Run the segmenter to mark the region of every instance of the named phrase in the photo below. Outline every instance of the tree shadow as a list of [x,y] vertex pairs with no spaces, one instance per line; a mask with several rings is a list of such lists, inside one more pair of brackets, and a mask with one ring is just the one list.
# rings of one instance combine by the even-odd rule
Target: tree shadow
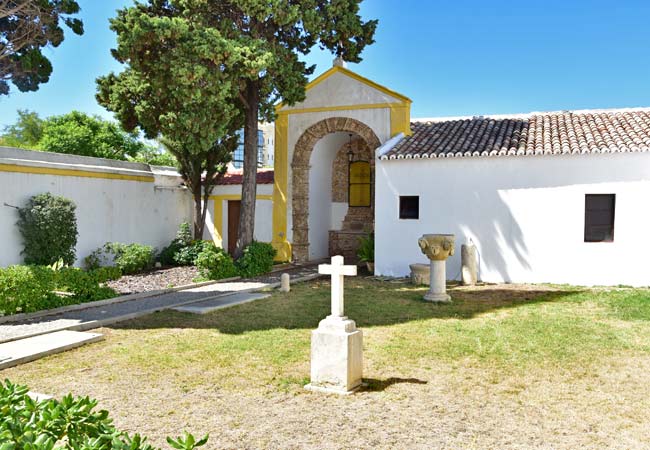
[[360,392],[381,392],[385,390],[389,387],[396,384],[417,384],[422,385],[429,383],[427,381],[414,378],[405,378],[392,377],[385,379],[363,378],[364,385],[360,390]]
[[[357,278],[346,285],[346,314],[361,327],[386,326],[431,319],[454,319],[469,320],[480,315],[499,310],[525,307],[539,303],[559,302],[580,291],[572,288],[557,289],[540,286],[486,285],[469,288],[457,286],[449,286],[453,304],[433,304],[422,299],[426,289],[405,283],[383,282],[369,279]],[[113,328],[142,330],[164,328],[193,329],[213,329],[226,334],[236,334],[281,329],[314,329],[330,312],[330,285],[328,281],[319,280],[299,286],[288,293],[275,293],[272,297],[201,315],[168,311],[113,325]]]

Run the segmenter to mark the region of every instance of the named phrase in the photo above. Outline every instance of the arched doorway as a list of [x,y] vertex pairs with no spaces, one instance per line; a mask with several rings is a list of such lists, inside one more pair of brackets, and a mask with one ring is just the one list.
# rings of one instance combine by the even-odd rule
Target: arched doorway
[[310,257],[309,225],[310,209],[310,174],[312,153],[316,145],[321,139],[330,134],[343,132],[351,134],[362,141],[370,150],[371,156],[381,144],[380,140],[372,129],[360,121],[351,118],[339,117],[335,117],[322,120],[309,127],[300,137],[295,146],[291,167],[292,171],[292,208],[293,230],[293,256],[296,261],[307,261]]

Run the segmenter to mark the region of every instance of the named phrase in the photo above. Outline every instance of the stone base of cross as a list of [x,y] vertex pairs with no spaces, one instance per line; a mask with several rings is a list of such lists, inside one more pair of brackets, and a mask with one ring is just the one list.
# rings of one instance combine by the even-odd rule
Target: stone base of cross
[[357,275],[357,266],[345,266],[343,256],[336,256],[331,258],[331,264],[323,264],[319,266],[319,273],[331,275],[331,314],[321,321],[318,328],[312,331],[311,352],[311,382],[305,388],[313,391],[342,394],[350,394],[359,388],[362,384],[363,361],[362,350],[363,339],[361,330],[357,329],[354,321],[347,318],[344,314],[344,277]]

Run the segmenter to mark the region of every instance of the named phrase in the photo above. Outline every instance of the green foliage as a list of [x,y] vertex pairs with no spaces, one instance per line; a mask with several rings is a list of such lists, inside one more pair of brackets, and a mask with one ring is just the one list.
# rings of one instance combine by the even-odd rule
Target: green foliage
[[118,280],[122,276],[122,272],[120,268],[112,266],[105,267],[100,267],[92,271],[98,283],[104,283],[108,281]]
[[69,304],[83,303],[115,297],[117,294],[113,289],[99,285],[117,275],[114,270],[105,271],[106,268],[97,269],[96,271],[84,271],[78,268],[68,267],[64,267],[56,272],[56,283],[57,289],[73,294],[73,300]]
[[179,265],[184,266],[195,265],[198,255],[205,249],[209,247],[215,245],[210,241],[197,240],[192,242],[191,244],[182,248],[175,254],[173,258],[175,262]]
[[37,1],[17,1],[1,2],[2,8],[0,12],[0,43],[2,50],[0,65],[0,95],[6,95],[10,92],[9,84],[10,80],[21,92],[37,91],[40,84],[47,82],[52,71],[52,65],[46,56],[42,52],[42,48],[57,47],[64,39],[64,33],[61,22],[78,35],[83,34],[83,25],[80,19],[71,17],[79,12],[80,8],[76,0],[41,0]]
[[144,163],[156,166],[178,167],[178,162],[174,156],[170,152],[165,149],[158,149],[147,145],[145,148],[141,149],[135,157],[131,158],[132,161],[137,162]]
[[[0,450],[52,450],[56,449],[77,450],[155,450],[144,438],[137,434],[130,436],[126,433],[116,429],[107,410],[97,410],[97,401],[86,397],[75,397],[68,395],[59,400],[53,399],[37,401],[28,396],[28,387],[14,384],[7,380],[0,384],[0,410],[3,414],[0,418]],[[192,450],[206,444],[208,436],[198,441],[190,434],[185,433],[184,437],[175,439],[168,438],[168,442],[172,448],[182,450]]]
[[18,118],[15,124],[4,127],[4,133],[0,138],[0,145],[11,147],[30,149],[39,149],[39,143],[43,133],[43,128],[44,120],[39,117],[37,113],[18,109]]
[[126,244],[115,242],[109,242],[94,251],[84,259],[84,264],[87,269],[92,270],[102,267],[116,266],[123,274],[133,274],[147,270],[153,266],[155,253],[153,247],[136,243]]
[[357,255],[362,262],[374,262],[374,247],[375,249],[374,234],[370,234],[361,238],[359,242],[360,244],[357,253]]
[[54,152],[122,160],[136,156],[147,147],[143,142],[139,141],[136,134],[129,134],[123,131],[118,124],[103,119],[97,116],[93,116],[77,111],[59,116],[53,116],[46,119],[43,125],[42,136],[39,142],[39,147],[44,150]]
[[170,245],[162,249],[159,256],[159,260],[163,265],[168,266],[176,265],[175,255],[180,251],[188,246],[192,243],[192,235],[190,230],[190,226],[187,222],[183,222],[179,227],[176,237],[171,241]]
[[277,253],[275,249],[271,244],[254,241],[245,248],[242,257],[237,260],[236,265],[240,276],[244,278],[250,278],[270,272],[273,266],[273,261]]
[[50,268],[37,266],[11,266],[4,268],[0,268],[0,315],[7,315],[31,312],[49,308],[58,300],[53,292],[55,288],[55,274]]
[[26,264],[50,265],[61,259],[67,264],[73,264],[75,260],[75,248],[77,241],[77,222],[75,213],[76,207],[73,202],[62,197],[57,197],[47,193],[32,196],[25,207],[19,209],[19,219],[17,224],[24,243],[23,255]]
[[[62,267],[57,264],[58,268],[43,266],[12,266],[5,268],[0,268],[0,315],[7,315],[32,312],[115,297],[117,294],[113,289],[100,285],[110,279],[119,278],[119,269],[100,270],[85,272],[78,268]],[[62,291],[66,294],[58,294],[54,291]]]
[[201,276],[209,279],[216,280],[237,276],[237,269],[231,256],[225,252],[222,248],[218,248],[213,244],[206,246],[199,254],[196,259],[196,265],[199,269]]

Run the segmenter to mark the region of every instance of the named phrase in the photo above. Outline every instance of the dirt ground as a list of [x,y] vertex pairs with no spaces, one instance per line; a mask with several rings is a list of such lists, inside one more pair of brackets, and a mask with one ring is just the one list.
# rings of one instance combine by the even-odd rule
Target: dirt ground
[[[360,282],[350,292],[350,308],[364,332],[364,379],[369,385],[356,395],[344,397],[314,393],[301,389],[309,374],[309,339],[311,326],[327,307],[328,283],[311,283],[295,290],[295,297],[275,297],[198,319],[167,312],[113,329],[102,329],[107,341],[3,372],[10,380],[29,384],[33,390],[58,396],[69,392],[99,398],[101,407],[109,410],[120,428],[149,436],[153,443],[166,448],[165,437],[187,430],[196,435],[211,434],[207,448],[347,449],[354,448],[486,448],[505,449],[650,448],[650,352],[648,322],[615,319],[604,307],[611,295],[538,286],[490,286],[452,289],[455,305],[446,310],[416,301],[423,291],[386,283],[375,289],[377,282]],[[284,307],[295,310],[298,301],[316,311],[303,320],[283,322]],[[650,307],[650,295],[646,292],[639,297],[643,308]],[[505,295],[518,300],[494,307]],[[521,336],[517,330],[522,323],[530,331]],[[378,311],[386,311],[383,319],[372,322]],[[575,341],[561,337],[567,328]],[[559,318],[556,314],[569,314],[566,324]],[[397,300],[406,302],[390,309]],[[379,292],[387,293],[384,304]],[[599,328],[588,328],[594,320]]]

